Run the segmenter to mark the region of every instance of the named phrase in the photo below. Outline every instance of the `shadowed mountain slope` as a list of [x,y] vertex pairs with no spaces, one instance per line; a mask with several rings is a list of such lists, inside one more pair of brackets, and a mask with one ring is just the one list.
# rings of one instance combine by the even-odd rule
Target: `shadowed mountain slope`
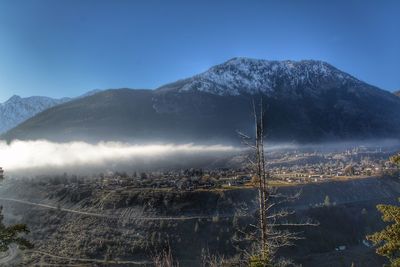
[[253,99],[258,102],[262,96],[266,112],[267,139],[279,141],[315,142],[325,140],[335,140],[388,137],[396,137],[400,129],[400,99],[393,94],[362,82],[324,62],[311,60],[303,61],[271,61],[242,58],[236,58],[211,68],[201,74],[163,86],[156,90],[141,90],[121,89],[105,91],[51,108],[30,119],[3,135],[7,139],[38,139],[42,138],[59,141],[80,140],[90,141],[113,140],[140,142],[160,141],[169,142],[201,142],[239,141],[236,131],[252,132],[253,124],[251,103]]

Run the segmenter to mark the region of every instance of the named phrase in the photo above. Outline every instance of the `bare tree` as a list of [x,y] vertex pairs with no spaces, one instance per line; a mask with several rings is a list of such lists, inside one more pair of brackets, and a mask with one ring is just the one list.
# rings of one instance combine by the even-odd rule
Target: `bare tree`
[[201,258],[201,266],[204,267],[225,267],[238,266],[238,264],[239,260],[235,258],[229,259],[225,258],[224,255],[219,255],[211,254],[209,250],[210,249],[202,249]]
[[161,252],[157,254],[153,257],[153,260],[154,266],[159,267],[179,267],[179,263],[178,262],[174,260],[170,246],[169,246]]
[[300,226],[312,226],[319,225],[308,220],[301,222],[291,223],[287,221],[288,217],[295,212],[281,208],[283,203],[290,202],[298,199],[300,192],[297,192],[292,195],[286,195],[279,192],[276,188],[269,186],[268,182],[272,179],[267,168],[264,142],[265,138],[264,129],[264,113],[262,99],[261,99],[258,111],[253,99],[253,110],[255,129],[255,137],[254,139],[240,132],[239,134],[243,142],[253,152],[249,155],[248,160],[256,182],[255,186],[258,188],[258,224],[251,226],[256,230],[248,235],[246,234],[248,240],[256,241],[252,252],[247,254],[250,261],[250,266],[268,266],[277,265],[275,257],[278,249],[285,246],[291,246],[295,240],[301,239],[299,232],[295,232],[288,230]]

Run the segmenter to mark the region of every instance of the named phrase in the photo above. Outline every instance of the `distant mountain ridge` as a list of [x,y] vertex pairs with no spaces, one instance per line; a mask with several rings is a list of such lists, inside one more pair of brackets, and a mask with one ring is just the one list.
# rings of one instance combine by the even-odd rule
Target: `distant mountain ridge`
[[397,138],[400,131],[400,98],[389,92],[363,82],[325,62],[312,60],[296,61],[273,61],[244,58],[235,58],[213,67],[203,73],[162,86],[155,90],[138,90],[126,89],[110,90],[55,106],[33,117],[2,136],[7,139],[38,139],[43,138],[59,141],[82,140],[88,141],[119,140],[134,142],[192,142],[231,141],[238,142],[237,130],[253,132],[253,123],[251,102],[258,102],[262,96],[266,115],[267,139],[277,141],[316,142],[327,140],[391,137]]
[[20,96],[14,95],[4,103],[0,103],[0,133],[4,132],[16,126],[22,122],[47,109],[54,106],[59,104],[64,103],[70,100],[69,98],[55,99],[47,97],[37,96],[22,98]]
[[[73,99],[67,97],[58,99],[42,96],[35,96],[23,98],[17,95],[13,95],[12,97],[3,103],[0,103],[0,133],[5,132],[10,129],[41,112],[47,109],[60,104],[65,103]],[[81,96],[82,97],[90,96],[102,90],[93,90],[88,92]]]

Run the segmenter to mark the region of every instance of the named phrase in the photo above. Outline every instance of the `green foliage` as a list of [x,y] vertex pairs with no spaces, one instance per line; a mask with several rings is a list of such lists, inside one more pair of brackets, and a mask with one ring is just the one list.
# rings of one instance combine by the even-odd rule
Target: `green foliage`
[[33,248],[33,244],[28,241],[28,240],[25,239],[20,235],[29,233],[29,230],[25,224],[17,224],[6,227],[3,222],[4,217],[2,213],[2,207],[0,207],[0,252],[4,252],[8,250],[9,246],[12,244],[17,244],[20,249]]
[[387,257],[390,261],[390,267],[400,267],[400,207],[391,205],[378,205],[377,208],[382,214],[382,221],[390,223],[387,227],[381,231],[368,236],[367,235],[367,239],[371,240],[374,244],[379,246],[376,250],[377,254]]
[[391,162],[400,166],[400,154],[394,156],[393,155],[390,159]]

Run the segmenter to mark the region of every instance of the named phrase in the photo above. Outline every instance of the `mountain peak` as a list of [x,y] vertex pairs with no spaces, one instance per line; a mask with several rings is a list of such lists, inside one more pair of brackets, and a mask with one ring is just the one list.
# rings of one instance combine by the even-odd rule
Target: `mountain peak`
[[93,97],[85,97],[75,101],[37,113],[38,101],[33,105],[24,101],[34,102],[34,98],[24,99],[19,103],[2,108],[5,112],[2,118],[0,109],[0,123],[8,122],[15,125],[15,114],[21,114],[18,120],[36,112],[34,117],[1,135],[8,140],[19,139],[46,139],[58,141],[88,141],[93,142],[114,140],[133,142],[149,142],[158,141],[171,142],[216,141],[237,140],[236,129],[247,131],[254,127],[251,117],[251,98],[258,99],[250,96],[262,93],[267,114],[266,120],[268,140],[281,141],[300,141],[313,142],[320,140],[395,137],[400,131],[400,98],[390,93],[360,81],[323,61],[311,60],[291,61],[262,60],[247,58],[234,58],[213,67],[200,74],[162,87],[157,90],[108,90]]
[[[43,96],[39,96],[21,97],[17,95],[13,95],[13,96],[3,103],[0,103],[0,133],[4,132],[16,126],[20,123],[47,109],[60,104],[65,103],[73,99],[66,97],[58,99]],[[86,93],[74,99],[80,99],[85,97],[90,96],[102,91],[101,89],[96,89]]]
[[31,117],[44,110],[54,106],[68,101],[68,99],[54,99],[46,97],[41,97],[39,96],[23,98],[17,95],[14,95],[6,101],[0,105],[0,133],[6,131],[22,122]]
[[8,99],[5,103],[11,103],[20,101],[22,99],[21,97],[17,95],[14,95]]
[[242,65],[240,64],[249,65],[262,65],[266,66],[271,65],[275,65],[273,64],[289,67],[295,67],[300,65],[317,66],[317,67],[334,68],[332,65],[322,60],[306,59],[295,61],[297,60],[273,60],[259,59],[247,57],[235,57],[228,60],[221,64],[216,65],[216,66],[227,65]]
[[317,60],[303,60],[299,61],[287,60],[282,61],[257,59],[242,57],[235,57],[221,64],[215,66],[202,73],[187,79],[183,80],[158,88],[163,91],[169,90],[180,91],[200,91],[220,95],[258,94],[256,93],[271,94],[278,90],[284,88],[290,92],[299,88],[316,90],[326,87],[326,85],[339,87],[347,83],[351,83],[355,84],[360,82],[352,76],[337,69],[328,63]]

